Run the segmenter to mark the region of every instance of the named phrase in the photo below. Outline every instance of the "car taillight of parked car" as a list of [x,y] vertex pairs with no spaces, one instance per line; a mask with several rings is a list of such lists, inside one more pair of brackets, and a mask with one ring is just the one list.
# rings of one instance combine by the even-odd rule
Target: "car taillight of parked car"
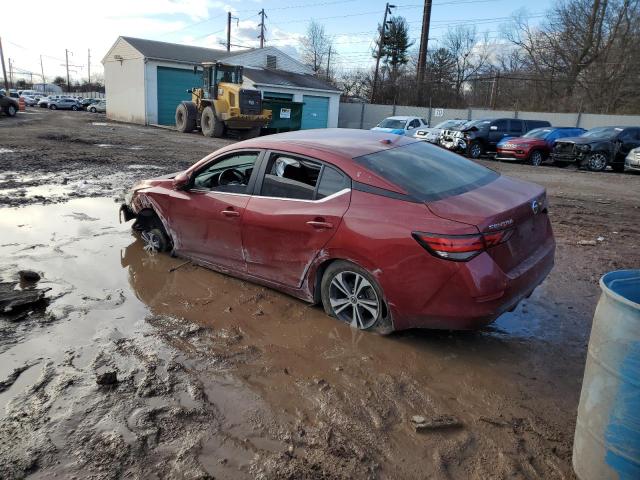
[[442,259],[457,261],[468,261],[490,248],[506,242],[510,239],[514,231],[513,229],[506,229],[494,232],[481,234],[459,235],[440,235],[431,233],[413,232],[412,235],[416,241],[428,251],[432,255]]

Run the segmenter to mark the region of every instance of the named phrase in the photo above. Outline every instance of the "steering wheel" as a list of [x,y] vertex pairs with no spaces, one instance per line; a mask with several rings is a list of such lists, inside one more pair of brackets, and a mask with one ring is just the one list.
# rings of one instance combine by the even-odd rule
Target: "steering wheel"
[[245,182],[245,177],[243,173],[239,170],[235,168],[229,168],[220,173],[218,180],[218,185],[241,185]]

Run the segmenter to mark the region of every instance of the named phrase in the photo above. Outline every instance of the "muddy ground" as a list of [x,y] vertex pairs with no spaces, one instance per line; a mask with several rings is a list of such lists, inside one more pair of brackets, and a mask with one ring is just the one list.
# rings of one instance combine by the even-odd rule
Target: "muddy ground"
[[[0,282],[16,280],[20,269],[34,269],[44,275],[38,287],[48,289],[49,303],[33,307],[23,318],[0,318],[0,478],[319,478],[572,478],[571,451],[576,412],[591,320],[599,294],[598,278],[608,270],[640,266],[636,240],[640,234],[640,175],[583,171],[485,162],[501,172],[547,186],[558,247],[556,268],[531,298],[487,328],[476,332],[407,331],[386,337],[361,333],[325,316],[321,310],[279,293],[193,266],[168,256],[147,254],[127,226],[117,223],[118,198],[136,179],[180,170],[229,141],[111,122],[101,115],[32,109],[14,119],[0,117]],[[416,415],[446,426],[416,431],[411,418]]]

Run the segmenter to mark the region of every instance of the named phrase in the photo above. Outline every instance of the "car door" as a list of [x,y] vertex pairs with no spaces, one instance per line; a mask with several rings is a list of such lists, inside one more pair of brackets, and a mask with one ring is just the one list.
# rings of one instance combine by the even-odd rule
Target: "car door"
[[488,145],[491,150],[495,149],[497,144],[507,133],[509,126],[508,120],[504,119],[500,119],[492,121],[489,127],[488,140]]
[[[256,168],[262,152],[258,150],[244,150],[216,157],[194,172],[186,189],[175,193],[171,202],[168,222],[177,252],[215,266],[241,271],[246,271],[246,266],[242,246],[241,224],[257,172]],[[242,173],[242,179],[234,171]]]
[[351,181],[349,177],[334,167],[317,160],[281,152],[269,152],[265,157],[263,171],[258,180],[259,188],[249,201],[243,219],[242,235],[248,273],[293,288],[300,287],[309,265],[336,232],[349,205],[351,194]]
[[623,162],[630,151],[640,145],[640,129],[636,128],[627,128],[618,135],[616,149],[615,162]]

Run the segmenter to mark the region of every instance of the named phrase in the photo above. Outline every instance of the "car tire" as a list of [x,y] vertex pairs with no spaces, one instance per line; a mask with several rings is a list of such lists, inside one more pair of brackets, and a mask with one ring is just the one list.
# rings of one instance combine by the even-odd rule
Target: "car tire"
[[588,170],[595,172],[600,172],[605,170],[608,163],[607,155],[603,152],[592,152],[588,157],[585,162]]
[[478,141],[474,141],[468,146],[467,153],[468,157],[469,157],[473,159],[477,159],[481,157],[484,152],[484,149],[482,143]]
[[78,111],[78,107],[75,105],[73,105],[72,108],[73,111]]
[[4,111],[9,117],[12,117],[16,116],[17,112],[15,105],[11,104],[7,106]]
[[368,271],[350,262],[344,261],[335,261],[329,265],[323,274],[321,285],[321,298],[326,314],[350,324],[354,328],[386,334],[391,333],[393,329],[382,291],[377,282]]
[[530,153],[528,160],[528,163],[533,166],[539,166],[544,162],[545,158],[541,150],[535,150]]
[[176,129],[183,133],[188,133],[193,131],[197,125],[197,117],[198,111],[195,103],[190,101],[185,101],[177,106],[175,117]]
[[95,107],[91,107],[90,110],[91,113],[96,113],[97,111]]
[[50,105],[50,107],[48,107],[52,110],[56,110],[57,109],[56,105]]
[[221,138],[224,134],[224,123],[217,118],[213,109],[210,105],[204,108],[201,117],[201,129],[204,136],[210,137]]

